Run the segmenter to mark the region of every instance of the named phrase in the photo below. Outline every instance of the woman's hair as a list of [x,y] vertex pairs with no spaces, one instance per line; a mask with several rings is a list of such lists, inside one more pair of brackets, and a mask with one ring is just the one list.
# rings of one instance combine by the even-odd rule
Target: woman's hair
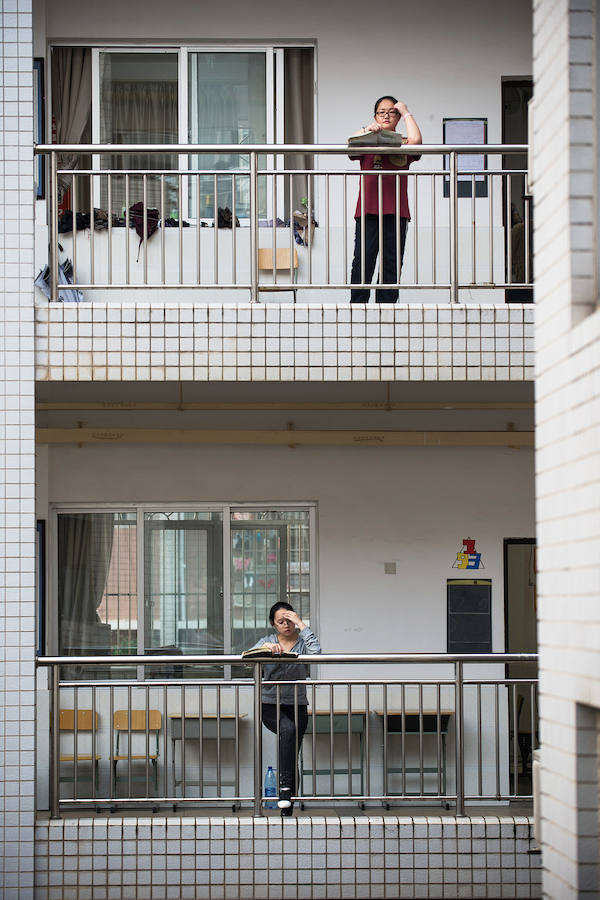
[[292,606],[288,602],[282,601],[277,601],[271,608],[269,612],[269,621],[271,625],[274,625],[274,619],[275,615],[278,610],[283,609],[291,611],[294,611]]
[[374,113],[376,113],[379,104],[382,100],[387,99],[393,102],[394,104],[398,102],[396,98],[394,96],[390,95],[383,95],[375,102],[374,109]]

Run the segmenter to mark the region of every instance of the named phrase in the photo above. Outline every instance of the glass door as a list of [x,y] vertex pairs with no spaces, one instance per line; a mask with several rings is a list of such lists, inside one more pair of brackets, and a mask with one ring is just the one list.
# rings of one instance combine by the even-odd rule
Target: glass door
[[269,631],[268,612],[275,602],[288,600],[287,583],[287,524],[275,524],[268,522],[246,522],[242,524],[231,521],[231,567],[232,625],[232,653],[239,653],[255,644],[258,639]]
[[172,650],[184,654],[216,654],[224,652],[222,541],[222,514],[217,512],[197,513],[145,513],[145,648],[147,652]]

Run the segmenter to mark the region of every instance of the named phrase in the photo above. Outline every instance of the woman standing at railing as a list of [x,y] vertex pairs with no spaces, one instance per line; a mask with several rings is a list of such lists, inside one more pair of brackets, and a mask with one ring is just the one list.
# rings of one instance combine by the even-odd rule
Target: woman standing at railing
[[[297,754],[306,730],[308,721],[306,689],[304,685],[280,685],[279,690],[279,806],[282,816],[290,816],[293,810],[292,797],[294,793],[297,776]],[[288,651],[297,654],[319,654],[321,650],[319,639],[300,618],[289,603],[280,600],[272,606],[269,613],[269,621],[276,631],[261,638],[255,646],[270,650],[274,658]],[[269,731],[276,734],[278,729],[277,708],[277,686],[263,683],[270,681],[297,681],[308,676],[308,667],[287,660],[263,666],[262,721]],[[297,733],[296,728],[296,707],[297,711]]]
[[[374,272],[378,251],[382,270],[382,284],[396,283],[399,278],[397,263],[397,214],[399,218],[400,254],[400,270],[402,265],[407,226],[410,216],[407,193],[407,177],[400,177],[399,209],[396,208],[396,178],[388,176],[379,177],[368,175],[362,178],[364,190],[364,228],[365,240],[363,273],[361,256],[362,236],[363,189],[360,190],[355,214],[356,224],[354,254],[351,273],[351,284],[370,283]],[[400,118],[404,119],[407,135],[404,144],[422,144],[422,135],[414,117],[405,104],[389,94],[378,99],[374,107],[374,120],[357,131],[355,136],[384,131],[396,131]],[[416,155],[393,155],[373,153],[356,156],[350,155],[350,159],[359,159],[362,171],[395,171],[409,168],[412,162],[421,158]],[[398,298],[398,291],[393,289],[382,290],[378,289],[376,293],[376,303],[394,303]],[[361,288],[351,290],[351,303],[367,303],[369,299],[369,289]],[[379,242],[379,183],[381,179],[383,247],[380,253]]]

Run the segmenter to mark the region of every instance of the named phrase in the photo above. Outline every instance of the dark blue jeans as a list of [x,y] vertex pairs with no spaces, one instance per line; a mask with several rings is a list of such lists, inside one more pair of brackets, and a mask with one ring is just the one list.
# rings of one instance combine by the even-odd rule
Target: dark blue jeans
[[[370,283],[374,272],[378,252],[380,257],[380,268],[383,264],[383,283],[394,283],[398,280],[397,271],[396,215],[383,215],[383,252],[379,254],[379,215],[365,214],[365,263],[364,280],[361,271],[361,220],[359,216],[356,220],[354,255],[351,272],[351,284]],[[395,303],[398,298],[398,290],[389,289],[385,290],[377,289],[375,298],[377,303]],[[367,303],[369,299],[369,289],[352,289],[350,303]],[[402,264],[406,237],[407,221],[406,217],[400,217],[400,269]]]
[[[298,733],[296,737],[295,711],[293,705],[280,704],[279,731],[279,786],[289,788],[296,794],[297,782],[297,764],[296,743],[299,751],[308,723],[308,714],[306,705],[297,705]],[[277,735],[277,704],[262,703],[262,720],[267,729]]]

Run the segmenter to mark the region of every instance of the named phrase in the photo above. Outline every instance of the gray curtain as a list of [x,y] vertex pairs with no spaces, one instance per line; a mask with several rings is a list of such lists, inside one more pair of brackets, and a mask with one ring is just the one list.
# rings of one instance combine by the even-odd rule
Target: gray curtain
[[59,623],[59,653],[68,655],[103,649],[109,650],[111,646],[110,626],[101,623],[97,610],[101,602],[107,582],[113,543],[114,517],[112,513],[84,513],[78,514],[62,514],[58,516],[58,601]]
[[[52,60],[52,106],[55,123],[57,143],[79,143],[90,128],[92,76],[91,69],[91,49],[82,47],[58,47],[53,49]],[[58,160],[59,168],[75,168],[82,163],[76,155],[60,154]]]
[[[312,48],[288,48],[284,52],[285,103],[284,139],[286,143],[314,143],[314,57]],[[308,195],[308,178],[304,176],[293,176],[293,208],[298,209],[302,199]],[[288,169],[308,169],[313,167],[313,156],[308,154],[287,154],[285,164]],[[291,214],[287,208],[290,188],[286,185],[286,214]]]

